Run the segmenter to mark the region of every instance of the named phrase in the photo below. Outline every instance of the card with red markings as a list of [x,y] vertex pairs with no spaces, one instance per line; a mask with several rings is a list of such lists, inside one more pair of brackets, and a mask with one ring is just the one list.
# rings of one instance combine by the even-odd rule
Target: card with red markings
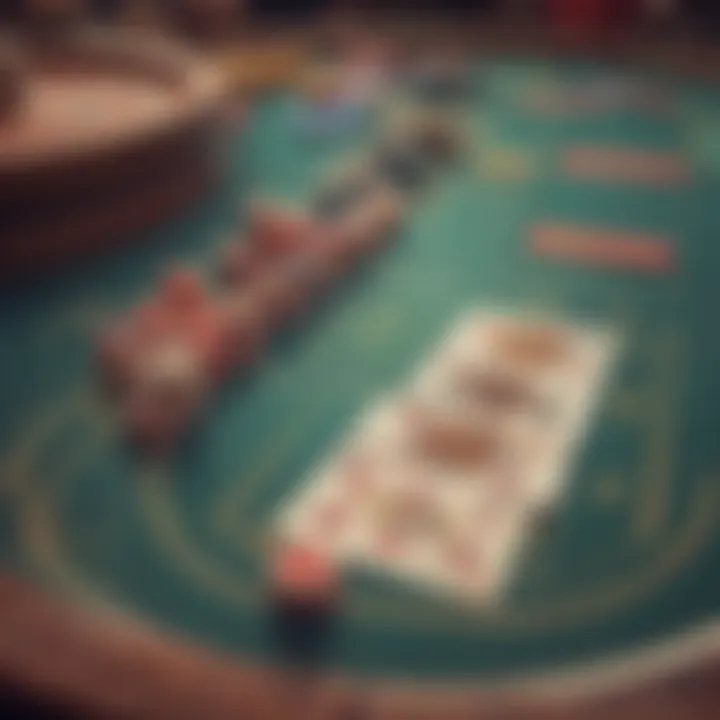
[[439,354],[418,377],[419,392],[448,399],[491,417],[493,426],[518,439],[514,450],[517,463],[513,471],[522,475],[524,489],[533,494],[532,503],[548,503],[562,492],[566,464],[578,440],[582,436],[618,346],[619,339],[615,330],[603,325],[590,325],[556,317],[483,310],[470,312],[458,323]]
[[572,457],[584,433],[615,346],[615,335],[606,328],[589,328],[557,319],[528,317],[506,312],[472,311],[459,320],[405,388],[374,406],[355,424],[341,448],[326,464],[312,471],[280,515],[280,532],[288,539],[321,549],[344,561],[358,563],[469,602],[498,601],[509,580],[532,516],[560,498]]
[[577,146],[566,149],[561,160],[562,167],[568,175],[586,180],[659,186],[674,186],[688,183],[690,176],[690,170],[686,158],[679,153],[625,148],[596,146]]
[[523,505],[511,502],[506,488],[500,486],[489,468],[471,458],[452,463],[428,453],[418,445],[415,428],[406,416],[415,412],[408,397],[400,396],[388,399],[374,409],[362,431],[365,439],[351,452],[341,453],[329,471],[310,479],[296,505],[290,507],[281,531],[286,538],[330,552],[337,557],[389,575],[470,600],[489,599],[501,585],[502,575],[509,565],[507,556],[522,524],[515,520],[514,513],[523,511]]
[[669,273],[675,265],[674,245],[664,236],[643,232],[622,231],[596,228],[559,222],[548,221],[539,223],[532,229],[530,237],[530,250],[537,255],[558,259],[569,263],[656,274]]

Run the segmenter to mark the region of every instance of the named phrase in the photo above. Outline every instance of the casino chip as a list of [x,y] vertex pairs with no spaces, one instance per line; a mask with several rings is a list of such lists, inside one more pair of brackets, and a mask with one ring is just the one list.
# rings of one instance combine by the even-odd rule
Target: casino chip
[[430,167],[425,155],[416,147],[407,143],[388,143],[376,151],[374,162],[380,175],[392,186],[404,192],[411,192],[421,189],[429,179]]
[[443,163],[456,157],[460,150],[461,141],[459,135],[455,129],[438,121],[434,122],[428,121],[417,130],[417,146],[432,162]]
[[329,184],[327,188],[321,190],[313,204],[315,215],[326,220],[336,219],[346,214],[367,197],[373,189],[373,180],[368,177],[357,177],[341,180]]
[[271,558],[270,573],[271,589],[277,602],[287,608],[329,609],[336,601],[339,591],[339,576],[335,564],[330,558],[319,552],[309,548],[300,546],[289,546],[281,549]]
[[417,69],[410,79],[409,88],[414,95],[424,101],[440,105],[452,104],[465,101],[471,98],[475,92],[474,84],[470,75],[462,65],[451,61],[442,61],[438,60]]

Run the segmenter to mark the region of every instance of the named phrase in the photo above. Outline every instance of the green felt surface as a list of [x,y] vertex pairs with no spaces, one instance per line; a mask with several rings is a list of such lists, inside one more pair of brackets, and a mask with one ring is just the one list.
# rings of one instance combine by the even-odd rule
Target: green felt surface
[[[612,320],[623,332],[622,357],[556,517],[534,532],[505,603],[491,610],[463,610],[402,583],[359,572],[350,575],[327,661],[365,674],[499,675],[563,666],[635,648],[714,618],[720,605],[718,562],[717,370],[720,348],[715,322],[719,306],[720,160],[708,148],[720,145],[716,122],[720,98],[704,86],[669,83],[677,108],[666,118],[649,118],[619,110],[580,121],[535,119],[523,112],[520,99],[529,86],[542,80],[605,72],[602,68],[504,62],[486,67],[485,94],[464,116],[486,155],[508,149],[521,155],[533,171],[515,180],[499,179],[471,164],[451,170],[417,203],[398,242],[337,287],[305,323],[278,339],[263,369],[224,388],[201,429],[168,467],[144,465],[125,448],[94,386],[91,330],[150,290],[168,260],[186,260],[211,269],[241,201],[253,190],[306,200],[327,163],[362,145],[371,127],[358,128],[347,136],[307,138],[298,134],[293,99],[271,96],[255,110],[246,133],[234,137],[225,185],[215,196],[128,250],[7,296],[0,319],[0,545],[3,557],[20,572],[83,603],[110,606],[189,637],[244,654],[272,659],[278,650],[263,583],[263,550],[275,509],[314,460],[319,459],[366,402],[401,382],[422,353],[434,344],[459,311],[475,302],[560,310],[574,316]],[[565,266],[532,257],[525,248],[528,229],[543,218],[659,232],[671,239],[679,259],[677,273],[656,277]],[[582,184],[562,176],[557,153],[570,142],[605,142],[686,152],[695,170],[690,185],[668,190]]]

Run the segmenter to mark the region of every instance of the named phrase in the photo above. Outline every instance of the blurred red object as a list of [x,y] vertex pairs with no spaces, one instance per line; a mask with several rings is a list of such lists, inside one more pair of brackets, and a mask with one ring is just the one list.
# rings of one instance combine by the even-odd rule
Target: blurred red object
[[548,8],[550,20],[553,27],[564,32],[580,33],[585,36],[610,30],[618,29],[632,22],[636,16],[639,4],[638,0],[548,0]]

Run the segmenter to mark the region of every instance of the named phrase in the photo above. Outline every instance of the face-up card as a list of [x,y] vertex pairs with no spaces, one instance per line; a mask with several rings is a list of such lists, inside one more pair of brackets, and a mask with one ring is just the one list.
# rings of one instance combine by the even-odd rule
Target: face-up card
[[560,500],[574,455],[585,433],[618,341],[609,328],[589,327],[555,318],[528,317],[506,312],[474,311],[464,314],[419,368],[405,389],[371,406],[354,424],[346,439],[328,461],[312,471],[281,516],[281,532],[296,542],[313,546],[346,562],[360,564],[470,603],[498,601],[507,585],[534,516]]

